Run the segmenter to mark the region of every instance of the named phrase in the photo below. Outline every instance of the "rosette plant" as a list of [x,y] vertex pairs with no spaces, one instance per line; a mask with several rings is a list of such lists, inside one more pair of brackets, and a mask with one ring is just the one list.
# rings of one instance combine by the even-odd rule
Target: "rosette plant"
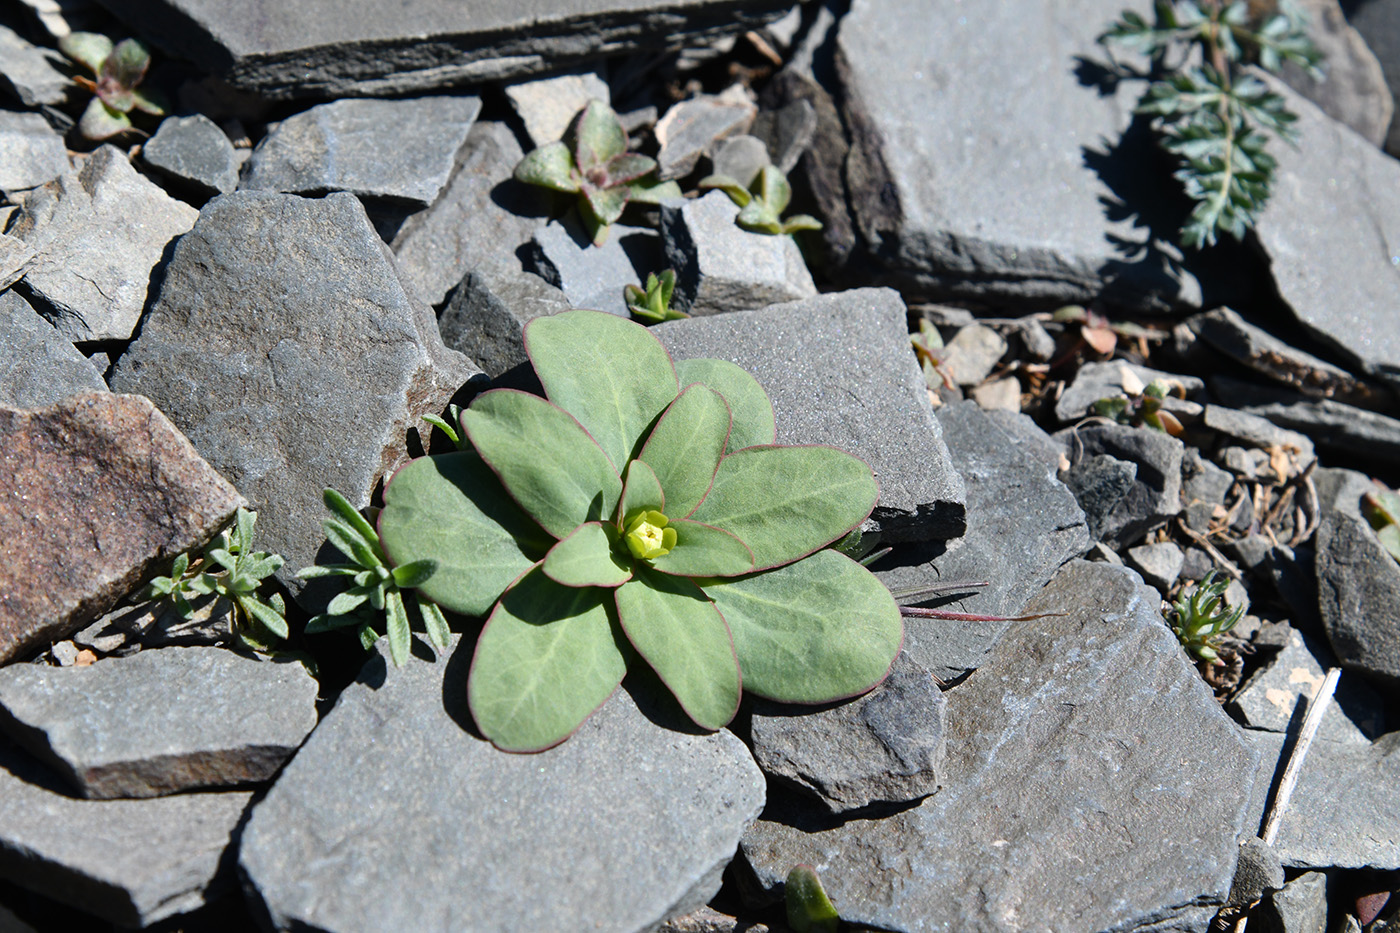
[[437,570],[417,587],[421,595],[450,611],[488,616],[477,640],[468,681],[468,703],[480,732],[502,750],[540,751],[564,740],[616,690],[630,666],[649,665],[698,727],[717,730],[735,716],[742,690],[787,703],[819,703],[861,694],[883,681],[902,643],[903,621],[892,595],[867,569],[828,546],[856,528],[872,511],[879,492],[870,468],[860,459],[829,446],[776,446],[772,405],[754,377],[730,362],[706,359],[676,362],[642,325],[600,312],[574,311],[534,320],[525,329],[525,347],[546,396],[505,389],[483,392],[461,416],[463,450],[413,460],[386,487],[378,531],[393,564],[433,560]]

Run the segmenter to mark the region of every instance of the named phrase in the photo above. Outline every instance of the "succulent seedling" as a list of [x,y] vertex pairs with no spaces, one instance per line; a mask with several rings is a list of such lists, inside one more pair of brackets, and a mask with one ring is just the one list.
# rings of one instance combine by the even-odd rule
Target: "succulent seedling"
[[1124,376],[1124,394],[1100,399],[1093,403],[1093,409],[1096,414],[1121,424],[1135,426],[1143,425],[1173,436],[1182,435],[1184,428],[1180,421],[1169,411],[1163,408],[1162,404],[1169,394],[1181,398],[1185,396],[1184,388],[1179,382],[1156,379],[1145,386],[1129,371]]
[[134,128],[132,114],[137,112],[160,117],[168,111],[158,94],[138,89],[149,67],[150,55],[144,45],[134,39],[127,39],[115,44],[107,37],[96,33],[72,32],[60,39],[59,48],[67,56],[90,71],[94,77],[76,76],[74,81],[95,95],[84,111],[78,123],[79,132],[89,140],[100,141]]
[[645,285],[645,290],[635,285],[627,284],[624,288],[624,298],[629,309],[633,316],[641,320],[656,323],[690,317],[683,312],[671,308],[670,303],[674,290],[676,279],[674,271],[668,268],[658,276],[649,272]]
[[793,233],[800,230],[820,230],[823,224],[811,215],[795,215],[785,220],[780,217],[791,201],[791,187],[784,173],[773,165],[767,165],[762,168],[748,188],[730,176],[710,175],[698,184],[701,189],[717,188],[724,191],[741,210],[736,219],[739,226],[752,232],[780,235]]
[[656,175],[658,166],[654,159],[628,150],[627,134],[616,114],[607,104],[592,100],[572,122],[563,140],[535,149],[524,157],[514,170],[514,177],[520,181],[578,195],[580,214],[594,245],[602,245],[607,239],[611,225],[620,218],[628,202],[658,203],[665,198],[680,198],[683,193],[675,181],[660,181]]
[[743,690],[786,703],[821,703],[865,693],[885,678],[903,639],[903,620],[890,592],[861,564],[827,547],[863,523],[875,505],[879,489],[867,464],[831,446],[776,446],[772,406],[759,383],[742,368],[720,359],[673,362],[659,340],[640,324],[600,312],[572,311],[535,319],[525,327],[525,346],[546,397],[510,390],[485,391],[460,416],[464,450],[415,459],[387,484],[378,529],[390,566],[433,560],[437,570],[417,587],[424,597],[452,612],[488,616],[476,646],[468,681],[468,703],[480,732],[503,750],[538,751],[563,741],[615,691],[630,665],[653,669],[694,723],[712,731],[731,721]]
[[1375,489],[1366,493],[1362,499],[1362,510],[1375,531],[1382,544],[1391,555],[1400,562],[1400,496],[1377,481]]
[[826,894],[816,870],[809,865],[799,864],[790,871],[785,881],[784,890],[786,913],[788,925],[794,933],[837,933],[839,926],[839,915]]
[[1233,628],[1243,616],[1244,606],[1237,606],[1232,610],[1225,604],[1224,597],[1229,584],[1229,579],[1216,579],[1216,571],[1212,571],[1194,587],[1182,591],[1167,610],[1168,622],[1184,648],[1196,658],[1212,665],[1222,664],[1219,654],[1218,638]]

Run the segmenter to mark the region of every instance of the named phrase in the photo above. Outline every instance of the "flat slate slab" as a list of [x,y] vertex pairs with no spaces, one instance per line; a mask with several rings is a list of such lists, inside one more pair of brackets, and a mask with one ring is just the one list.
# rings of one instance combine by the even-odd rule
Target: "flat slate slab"
[[393,95],[526,76],[647,47],[675,47],[716,34],[740,33],[776,18],[789,8],[791,0],[674,0],[663,5],[650,0],[571,0],[567,4],[502,0],[443,3],[438,0],[408,0],[388,6],[374,0],[313,0],[296,3],[262,0],[232,6],[221,0],[147,0],[138,8],[123,0],[105,0],[103,5],[170,54],[191,60],[241,89],[272,97],[340,97]]
[[56,66],[64,64],[66,60],[56,51],[32,45],[7,26],[0,25],[0,88],[10,92],[26,109],[63,103],[73,85],[69,78]]
[[850,820],[837,827],[771,810],[745,835],[740,852],[757,885],[755,901],[781,899],[783,878],[797,862],[813,865],[845,922],[891,931],[984,930],[1125,930],[1202,913],[1202,906],[1224,901],[1231,884],[1257,760],[1190,664],[1156,610],[1160,598],[1125,568],[1075,561],[1061,570],[1027,611],[1067,613],[1012,625],[979,670],[948,693],[948,770],[943,789],[916,808],[879,820]]
[[257,546],[288,559],[279,576],[296,594],[302,591],[294,571],[314,563],[324,541],[322,489],[333,486],[359,508],[367,505],[376,480],[406,460],[406,434],[422,414],[441,412],[450,396],[478,372],[464,356],[443,347],[433,312],[406,291],[389,254],[354,195],[339,193],[315,200],[275,192],[237,192],[214,199],[202,210],[198,224],[175,247],[160,294],[110,379],[116,391],[147,394],[180,427],[211,464],[231,479],[259,513]]
[[233,833],[253,796],[247,792],[188,794],[148,800],[80,800],[66,795],[60,781],[33,759],[4,739],[0,739],[0,877],[45,896],[79,906],[82,910],[125,927],[145,927],[167,917],[193,910],[216,898],[235,883],[232,859],[226,857]]
[[465,693],[471,643],[434,662],[415,657],[401,669],[387,668],[383,655],[371,659],[253,813],[243,835],[240,858],[247,885],[275,929],[379,933],[388,930],[488,930],[510,933],[587,929],[608,933],[640,933],[703,905],[716,892],[742,832],[764,805],[764,781],[743,743],[727,731],[709,734],[671,731],[620,690],[565,743],[535,756],[503,753],[472,734]]
[[22,113],[0,110],[0,191],[15,191],[32,188],[42,185],[71,170],[66,148],[61,136],[51,128],[42,115],[35,113]]
[[79,392],[103,392],[108,387],[94,366],[85,358],[47,321],[42,318],[14,291],[0,292],[0,345],[9,349],[0,360],[0,405],[16,408],[40,408],[47,407]]
[[154,797],[181,791],[255,783],[270,778],[316,725],[317,682],[298,661],[265,661],[220,648],[191,647],[143,651],[129,657],[105,659],[87,666],[60,668],[21,663],[0,669],[0,728],[63,776],[81,796],[100,799]]
[[895,292],[885,289],[857,289],[754,310],[666,323],[652,329],[676,359],[719,358],[734,362],[754,375],[773,401],[779,444],[829,444],[859,456],[871,466],[880,485],[880,499],[864,530],[878,530],[886,542],[919,541],[960,536],[966,529],[963,484],[951,462],[921,374],[908,345],[905,304]]
[[201,203],[211,197],[232,192],[239,186],[239,163],[232,143],[220,127],[207,117],[196,114],[188,117],[170,117],[163,120],[155,134],[142,148],[142,158],[173,190],[180,189],[194,197]]
[[[853,218],[885,278],[909,295],[936,299],[954,297],[1045,308],[1104,296],[1119,305],[1147,312],[1199,306],[1200,285],[1177,265],[1180,255],[1162,225],[1162,187],[1142,184],[1141,161],[1151,158],[1153,143],[1146,133],[1120,144],[1142,87],[1125,80],[1112,95],[1081,82],[1082,60],[1105,61],[1095,36],[1122,12],[1124,0],[1079,0],[1047,6],[1035,2],[963,4],[926,0],[893,5],[872,0],[855,0],[840,24],[836,45],[847,122],[854,139],[847,172]],[[1150,17],[1150,4],[1138,0],[1127,5]],[[1015,66],[1008,67],[1008,50],[1014,50]]]
[[236,490],[201,458],[191,444],[147,398],[99,392],[73,396],[54,407],[36,410],[0,409],[0,503],[0,540],[5,541],[5,560],[0,562],[0,663],[73,633],[108,609],[161,563],[205,544],[244,502]]

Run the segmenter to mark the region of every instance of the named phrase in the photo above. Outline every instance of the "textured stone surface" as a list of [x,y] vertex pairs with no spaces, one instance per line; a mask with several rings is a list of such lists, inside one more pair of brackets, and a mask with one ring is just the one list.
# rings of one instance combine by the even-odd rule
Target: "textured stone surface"
[[947,342],[943,359],[946,369],[951,373],[956,384],[962,386],[977,385],[987,378],[1008,349],[1007,340],[994,329],[978,324],[963,327]]
[[0,409],[0,539],[6,542],[6,559],[0,562],[0,663],[46,642],[67,636],[106,610],[160,563],[206,543],[242,502],[236,490],[198,455],[188,440],[146,398],[99,393],[76,395],[49,409],[33,410]]
[[59,780],[31,757],[0,738],[0,876],[40,894],[80,906],[82,910],[125,927],[143,927],[170,916],[198,908],[236,883],[227,849],[252,795],[245,792],[178,795],[161,799],[93,801],[67,797]]
[[734,179],[747,188],[763,168],[772,164],[767,147],[763,141],[751,135],[737,135],[724,140],[715,147],[712,156],[712,166],[714,174],[727,176]]
[[866,529],[879,530],[887,543],[959,536],[966,530],[963,483],[952,467],[938,422],[934,419],[922,375],[907,348],[906,309],[896,292],[880,289],[858,289],[752,311],[662,324],[652,329],[676,359],[723,358],[751,372],[769,394],[776,414],[778,444],[828,444],[858,455],[872,467],[882,492]]
[[694,316],[756,308],[773,303],[803,299],[816,294],[815,283],[795,242],[791,237],[752,233],[734,223],[740,209],[721,191],[713,191],[698,199],[662,206],[661,227],[667,264],[677,272],[676,302]]
[[[1048,437],[1033,424],[1022,425],[1023,436],[1007,433],[994,418],[969,401],[941,407],[937,415],[954,467],[963,480],[967,504],[967,530],[963,536],[947,543],[902,550],[875,565],[877,575],[893,590],[951,581],[988,582],[988,586],[957,591],[925,601],[954,611],[1001,616],[1017,615],[1025,604],[1065,562],[1084,553],[1091,543],[1082,513],[1068,489],[1055,476],[1054,468],[1038,458],[1030,446]],[[1008,623],[908,619],[904,652],[946,681],[975,668]]]
[[66,148],[61,136],[53,130],[41,115],[34,113],[19,113],[0,110],[0,191],[14,191],[33,188],[46,183],[70,171]]
[[1328,916],[1327,889],[1327,876],[1321,872],[1308,872],[1297,877],[1271,896],[1260,912],[1266,923],[1272,921],[1281,933],[1326,933]]
[[721,913],[706,906],[690,913],[670,920],[660,926],[656,933],[770,933],[770,928],[765,924],[742,921],[732,916]]
[[0,728],[63,776],[80,795],[88,798],[155,797],[180,791],[255,783],[270,778],[316,725],[317,682],[298,661],[268,662],[224,649],[193,647],[143,651],[127,658],[108,659],[83,667],[59,668],[23,663],[0,668]]
[[750,131],[753,135],[763,140],[774,164],[785,173],[791,173],[812,141],[817,129],[817,111],[809,100],[795,100],[772,111],[760,112]]
[[1072,467],[1070,473],[1071,489],[1076,485],[1075,474],[1079,464],[1097,456],[1104,455],[1135,465],[1135,480],[1120,501],[1106,515],[1098,539],[1112,547],[1119,547],[1137,542],[1149,531],[1162,525],[1181,510],[1181,484],[1183,445],[1181,441],[1158,431],[1115,424],[1091,424],[1058,432],[1053,436],[1065,444]]
[[[1122,141],[1141,87],[1125,80],[1110,94],[1083,80],[1075,58],[1104,61],[1095,36],[1123,10],[1123,0],[1084,0],[1031,8],[1018,4],[949,4],[934,0],[895,5],[857,0],[840,23],[836,54],[852,148],[845,171],[854,223],[890,282],[919,297],[958,296],[985,301],[1050,306],[1106,295],[1116,303],[1146,311],[1199,304],[1201,287],[1180,266],[1161,185],[1144,183],[1143,163],[1155,160],[1151,135],[1139,132]],[[1149,3],[1137,2],[1128,6],[1150,17]],[[1007,71],[1007,50],[1014,50],[1016,68]]]
[[176,200],[135,171],[119,149],[105,145],[90,156],[79,173],[65,175],[29,194],[8,232],[26,242],[37,254],[27,267],[19,287],[32,298],[36,308],[72,341],[130,339],[146,304],[153,270],[163,259],[171,241],[190,229],[198,214],[193,207]]
[[[1367,372],[1400,385],[1400,330],[1394,326],[1394,310],[1400,303],[1400,166],[1347,128],[1326,117],[1315,106],[1281,84],[1275,84],[1299,118],[1295,126],[1301,135],[1297,147],[1280,147],[1270,203],[1255,229],[1268,258],[1282,300],[1308,330]],[[1358,241],[1359,228],[1368,234]]]
[[1165,594],[1179,577],[1184,561],[1184,553],[1177,544],[1168,541],[1131,548],[1128,552],[1129,565],[1139,572],[1147,583]]
[[1063,474],[1063,480],[1083,511],[1090,539],[1096,542],[1101,540],[1110,519],[1136,485],[1137,465],[1105,454],[1095,454],[1084,458]]
[[353,195],[333,194],[318,200],[268,192],[237,192],[210,201],[193,231],[176,246],[161,292],[136,339],[121,359],[111,379],[115,390],[147,394],[182,428],[206,459],[233,481],[259,512],[258,546],[288,559],[279,577],[299,593],[293,572],[314,562],[323,541],[321,490],[333,486],[358,508],[367,505],[376,480],[405,460],[405,435],[422,414],[440,412],[449,398],[477,372],[463,356],[442,346],[433,312],[406,293],[388,254]]
[[1236,869],[1227,903],[1231,906],[1250,906],[1271,890],[1277,890],[1283,888],[1285,876],[1283,868],[1276,853],[1260,837],[1248,837],[1242,841]]
[[65,100],[68,90],[72,85],[68,78],[55,66],[64,62],[63,56],[53,50],[39,48],[26,41],[10,28],[0,24],[0,89],[6,90],[26,108],[60,104]]
[[374,0],[318,0],[296,4],[266,0],[231,6],[220,0],[110,0],[103,4],[120,16],[132,18],[163,49],[221,75],[236,87],[270,96],[343,96],[393,95],[529,75],[647,47],[672,47],[713,34],[738,33],[776,17],[791,4],[789,0],[738,3],[734,0],[681,0],[661,6],[647,0],[572,0],[568,3],[485,0],[468,7],[429,0],[409,0],[388,7]]
[[1338,0],[1303,0],[1297,5],[1307,18],[1307,33],[1324,57],[1324,76],[1320,79],[1308,75],[1304,69],[1290,62],[1285,62],[1280,73],[1283,80],[1335,120],[1345,124],[1379,148],[1385,143],[1394,110],[1394,103],[1380,63],[1360,34],[1349,24]]
[[977,672],[949,692],[948,774],[942,790],[914,809],[877,821],[851,820],[833,828],[778,822],[772,810],[744,836],[741,853],[762,891],[777,899],[788,868],[802,861],[815,867],[844,921],[892,931],[1133,929],[1223,901],[1230,888],[1255,760],[1161,621],[1157,596],[1126,569],[1075,561],[1063,569],[1027,610],[1068,614],[1012,625]]
[[107,386],[93,365],[14,291],[0,292],[0,345],[8,349],[0,359],[0,405],[16,408],[41,408],[49,406],[77,393],[106,391]]
[[528,362],[523,340],[523,326],[536,317],[568,310],[571,306],[563,292],[531,273],[489,269],[482,272],[469,273],[455,292],[439,320],[439,325],[446,345],[465,354],[493,378],[514,367]]
[[495,121],[474,123],[460,152],[453,173],[434,204],[407,219],[396,233],[391,246],[404,280],[429,304],[439,305],[467,273],[497,266],[514,271],[521,267],[515,250],[530,240],[544,205],[543,191],[512,180],[512,171],[524,153],[507,125]]
[[[1393,3],[1373,1],[1349,4],[1349,23],[1361,36],[1380,64],[1388,88],[1393,99],[1400,99],[1400,12]],[[1400,151],[1400,124],[1393,117],[1385,138],[1384,148],[1392,154]]]
[[378,199],[421,209],[435,200],[451,176],[457,154],[482,106],[478,97],[437,96],[393,101],[361,99],[340,100],[313,107],[286,119],[260,143],[247,164],[240,188],[254,190],[269,190],[309,195],[345,190],[366,199]]
[[571,122],[588,103],[595,100],[610,105],[611,99],[609,86],[595,71],[578,71],[509,85],[504,90],[513,108],[524,124],[527,133],[536,148],[561,139]]
[[1062,422],[1074,421],[1091,414],[1093,403],[1103,398],[1127,394],[1125,384],[1135,381],[1145,386],[1158,379],[1181,384],[1188,398],[1199,397],[1205,387],[1204,382],[1197,377],[1166,372],[1120,360],[1108,362],[1087,362],[1079,368],[1072,383],[1055,403],[1055,416]]
[[1310,399],[1293,392],[1264,390],[1240,391],[1243,384],[1232,381],[1227,385],[1223,383],[1216,391],[1229,390],[1247,412],[1264,417],[1273,423],[1308,436],[1316,446],[1370,459],[1400,461],[1400,420],[1383,414],[1329,399]]
[[529,933],[590,927],[618,931],[648,931],[667,917],[697,909],[714,894],[741,833],[763,807],[764,781],[744,746],[729,732],[699,735],[656,724],[657,710],[643,711],[620,690],[565,743],[535,756],[502,753],[467,731],[466,686],[470,644],[435,662],[413,658],[403,669],[387,670],[383,655],[371,660],[255,810],[243,836],[240,866],[275,929],[362,931],[450,929]]
[[901,653],[886,681],[871,693],[833,707],[815,709],[758,701],[752,717],[752,749],[761,769],[801,792],[804,798],[835,814],[882,802],[908,802],[928,796],[937,790],[946,752],[945,698],[929,671]]
[[756,108],[739,88],[738,93],[718,95],[699,95],[676,104],[668,109],[655,128],[655,134],[660,147],[658,155],[659,176],[663,178],[681,178],[693,172],[701,156],[712,154],[717,144],[725,138],[746,132],[754,120]]
[[238,186],[239,166],[234,147],[226,135],[213,121],[202,115],[197,114],[189,117],[171,117],[162,121],[156,133],[141,149],[144,160],[173,186],[192,193],[202,201],[210,197],[231,192]]
[[1296,459],[1299,472],[1306,468],[1316,460],[1313,444],[1305,435],[1279,427],[1262,417],[1219,405],[1208,404],[1204,407],[1203,426],[1223,437],[1266,450],[1277,447],[1290,454]]
[[584,231],[575,213],[571,211],[568,215],[537,230],[528,248],[526,268],[562,291],[573,307],[603,311],[629,318],[623,291],[627,284],[640,286],[642,278],[637,269],[653,270],[660,267],[660,243],[654,232],[644,228],[613,225],[607,241],[601,246],[593,246],[591,238]]
[[[0,233],[0,289],[6,289],[22,276],[28,264],[35,256],[34,250],[21,240],[4,233]],[[0,226],[3,226],[3,219],[0,219]]]

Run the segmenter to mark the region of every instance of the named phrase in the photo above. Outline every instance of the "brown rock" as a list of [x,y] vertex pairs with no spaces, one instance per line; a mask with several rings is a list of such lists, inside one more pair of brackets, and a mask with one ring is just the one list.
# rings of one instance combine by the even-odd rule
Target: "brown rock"
[[84,393],[47,409],[29,410],[0,407],[0,621],[0,663],[49,641],[69,636],[110,607],[164,561],[207,542],[244,502],[236,489],[201,458],[187,439],[143,396]]

